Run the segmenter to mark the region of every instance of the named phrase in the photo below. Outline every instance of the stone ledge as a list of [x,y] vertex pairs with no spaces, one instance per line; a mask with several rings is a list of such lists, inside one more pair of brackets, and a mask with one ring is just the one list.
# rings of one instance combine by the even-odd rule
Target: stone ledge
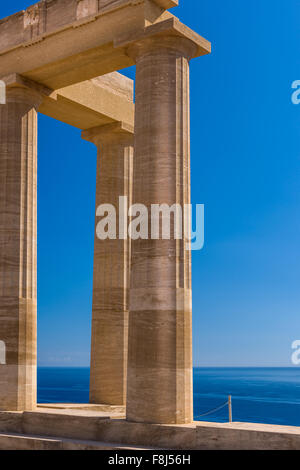
[[86,441],[92,441],[100,443],[111,443],[122,446],[185,450],[300,450],[300,427],[282,426],[247,423],[221,423],[195,422],[190,425],[156,425],[128,422],[124,419],[118,419],[110,417],[110,413],[100,413],[95,411],[72,409],[62,409],[58,410],[52,409],[41,408],[34,412],[0,412],[0,433],[5,434],[13,433],[31,436],[45,436],[57,439],[64,439]]
[[51,438],[43,436],[26,435],[9,433],[0,433],[0,450],[55,450],[126,450],[137,451],[150,450],[154,450],[153,448],[145,447],[137,447],[139,446],[132,447],[114,443],[91,441],[67,439],[55,438]]
[[110,415],[116,414],[121,417],[125,415],[125,406],[111,405],[94,404],[90,403],[86,404],[80,404],[58,403],[52,403],[48,404],[37,404],[37,411],[42,410],[46,408],[56,410],[71,410],[94,411],[102,413],[106,413]]

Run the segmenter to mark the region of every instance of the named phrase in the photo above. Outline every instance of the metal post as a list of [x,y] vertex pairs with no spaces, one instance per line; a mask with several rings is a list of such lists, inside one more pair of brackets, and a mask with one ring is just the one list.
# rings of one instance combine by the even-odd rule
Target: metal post
[[228,402],[229,418],[229,422],[232,423],[232,398],[230,394],[228,398]]

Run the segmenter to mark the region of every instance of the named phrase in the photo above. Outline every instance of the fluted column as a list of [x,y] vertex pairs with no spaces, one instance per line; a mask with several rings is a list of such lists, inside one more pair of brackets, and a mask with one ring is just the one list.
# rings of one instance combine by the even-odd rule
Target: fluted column
[[[193,419],[192,352],[192,301],[191,278],[191,253],[186,248],[186,239],[175,240],[173,227],[170,240],[132,240],[132,261],[129,332],[127,420],[154,423],[190,423]],[[183,213],[184,205],[190,203],[190,167],[189,60],[195,53],[196,48],[192,41],[180,37],[165,36],[144,39],[129,47],[128,53],[136,59],[136,93],[135,150],[133,202],[146,205],[151,226],[151,204],[179,204]],[[182,222],[182,232],[188,234],[189,227],[185,227],[184,216]]]
[[[91,141],[97,145],[98,152],[96,199],[96,213],[101,204],[110,204],[115,208],[116,222],[116,230],[115,239],[100,240],[96,232],[94,250],[94,276],[91,355],[90,390],[90,403],[96,403],[114,405],[126,405],[128,330],[130,258],[130,241],[127,235],[127,208],[124,203],[125,199],[121,200],[121,210],[126,216],[119,228],[119,211],[120,197],[127,197],[127,205],[131,204],[132,193],[133,129],[121,123],[117,123],[92,129],[83,133],[83,138]],[[95,228],[101,219],[97,218]]]
[[37,92],[28,88],[12,87],[7,90],[6,105],[0,105],[0,341],[4,341],[6,354],[6,364],[0,365],[0,410],[33,410],[36,405],[36,344],[37,272],[37,110],[41,97]]

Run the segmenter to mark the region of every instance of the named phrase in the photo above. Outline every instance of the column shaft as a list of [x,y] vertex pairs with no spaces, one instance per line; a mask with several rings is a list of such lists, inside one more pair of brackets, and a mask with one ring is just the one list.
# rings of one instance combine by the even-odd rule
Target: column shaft
[[[130,241],[128,237],[124,240],[119,238],[119,196],[127,196],[129,205],[131,204],[132,192],[133,138],[133,128],[129,132],[117,124],[100,127],[95,131],[87,131],[94,136],[89,138],[98,146],[97,182],[96,191],[96,209],[103,204],[112,204],[116,210],[117,238],[102,240],[95,233],[94,258],[94,276],[92,330],[91,359],[90,388],[90,403],[96,403],[114,405],[126,405],[128,334],[129,290],[130,262]],[[97,218],[95,227],[101,219]]]
[[[173,227],[170,240],[132,240],[132,258],[129,335],[127,420],[155,423],[190,423],[193,419],[192,370],[192,312],[191,289],[191,253],[185,249],[186,240],[175,240]],[[190,203],[189,58],[194,52],[192,43],[185,39],[166,37],[157,39],[145,40],[131,47],[129,53],[135,56],[137,68],[136,73],[136,105],[134,181],[133,202],[146,205],[149,213],[149,227],[152,204],[180,204],[181,208]],[[185,223],[183,218],[182,226],[184,234]]]
[[0,340],[5,343],[6,353],[6,364],[0,366],[0,410],[32,410],[36,405],[36,340],[37,274],[37,109],[41,97],[34,91],[16,87],[7,90],[7,105],[0,105]]

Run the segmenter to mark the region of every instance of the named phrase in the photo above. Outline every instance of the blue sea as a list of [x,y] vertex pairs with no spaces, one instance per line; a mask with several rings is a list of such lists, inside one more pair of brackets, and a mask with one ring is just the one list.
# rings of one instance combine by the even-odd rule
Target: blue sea
[[[227,401],[228,395],[232,396],[233,421],[300,426],[300,368],[195,368],[194,373],[194,416],[195,420],[222,422],[228,421],[228,407],[223,408],[211,414],[201,417],[205,413],[220,406]],[[38,403],[89,403],[89,368],[38,368]]]

